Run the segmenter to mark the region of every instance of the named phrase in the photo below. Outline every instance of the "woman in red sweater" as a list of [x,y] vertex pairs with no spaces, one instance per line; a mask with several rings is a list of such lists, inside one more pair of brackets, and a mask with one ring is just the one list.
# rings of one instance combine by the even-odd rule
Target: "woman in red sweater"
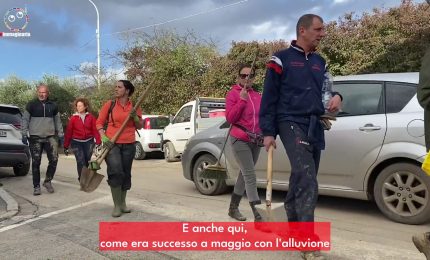
[[101,142],[100,135],[96,128],[96,118],[92,114],[88,112],[89,106],[89,101],[84,98],[77,98],[74,102],[74,106],[77,112],[71,116],[66,130],[64,144],[64,150],[66,155],[68,155],[68,148],[71,147],[76,159],[78,175],[78,181],[80,177],[83,166],[88,167],[88,162],[90,161],[95,142],[98,146]]

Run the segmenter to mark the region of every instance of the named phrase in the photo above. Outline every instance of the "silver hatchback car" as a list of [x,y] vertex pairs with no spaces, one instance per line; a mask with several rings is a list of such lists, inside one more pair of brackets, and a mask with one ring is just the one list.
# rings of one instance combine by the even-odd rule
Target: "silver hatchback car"
[[[322,153],[320,168],[318,177],[320,194],[375,201],[382,213],[393,221],[409,224],[421,224],[430,221],[430,178],[419,168],[426,153],[424,137],[424,112],[417,102],[416,93],[419,73],[388,73],[335,77],[335,89],[342,94],[344,99],[342,109],[332,127],[326,134],[326,149]],[[197,134],[189,139],[182,157],[183,174],[185,178],[194,182],[199,192],[208,195],[214,195],[224,192],[228,186],[233,185],[239,170],[229,145],[220,162],[228,169],[228,179],[224,181],[202,179],[200,175],[204,166],[215,162],[220,153],[221,147],[229,125],[225,122]],[[273,189],[288,190],[290,165],[282,144],[278,137],[274,157],[273,174]],[[258,186],[265,189],[266,175],[267,153],[262,151],[256,165]]]

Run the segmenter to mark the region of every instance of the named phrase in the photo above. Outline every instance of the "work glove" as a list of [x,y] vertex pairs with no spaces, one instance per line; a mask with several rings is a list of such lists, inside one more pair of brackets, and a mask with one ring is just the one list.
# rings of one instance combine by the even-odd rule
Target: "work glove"
[[329,119],[323,118],[325,119],[322,119],[320,120],[324,130],[328,130],[327,131],[331,129],[331,126],[332,124]]
[[320,121],[322,125],[324,130],[328,130],[327,131],[331,129],[332,124],[331,120],[335,121],[336,119],[335,117],[327,115],[323,115],[320,117]]
[[67,157],[69,154],[69,149],[65,147],[64,148],[64,153]]
[[28,145],[29,144],[28,139],[28,137],[23,135],[22,138],[22,143],[26,145]]
[[103,146],[109,148],[110,150],[113,146],[113,144],[109,138],[105,135],[104,134],[101,138],[102,140],[102,144]]
[[135,109],[133,107],[131,111],[130,110],[130,115],[133,120],[134,121],[136,125],[139,125],[140,124],[140,120],[138,115],[137,114]]

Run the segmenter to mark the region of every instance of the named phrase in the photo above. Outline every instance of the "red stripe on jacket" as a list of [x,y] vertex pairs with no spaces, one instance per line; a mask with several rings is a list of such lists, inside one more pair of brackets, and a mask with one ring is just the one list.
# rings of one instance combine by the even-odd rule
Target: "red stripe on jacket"
[[265,66],[268,68],[270,68],[274,70],[277,74],[281,74],[282,72],[282,67],[276,63],[274,62],[270,62]]

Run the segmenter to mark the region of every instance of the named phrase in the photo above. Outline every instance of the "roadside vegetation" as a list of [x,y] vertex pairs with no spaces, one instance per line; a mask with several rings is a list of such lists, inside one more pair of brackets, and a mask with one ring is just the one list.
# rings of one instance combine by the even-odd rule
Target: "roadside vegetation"
[[[261,91],[264,78],[265,65],[272,53],[289,46],[289,42],[282,40],[262,42],[233,42],[227,53],[221,54],[214,43],[209,40],[201,38],[191,32],[180,34],[174,31],[165,31],[157,30],[151,33],[136,33],[123,36],[123,48],[115,53],[108,55],[124,66],[126,77],[134,82],[137,89],[134,99],[147,87],[151,85],[151,90],[142,107],[145,114],[166,114],[174,113],[184,103],[198,96],[223,97],[235,81],[237,65],[241,63],[251,63],[257,53],[256,66],[257,70],[255,84]],[[327,34],[318,51],[325,57],[333,75],[342,75],[371,73],[419,71],[422,56],[430,41],[430,9],[426,3],[415,4],[410,0],[403,0],[398,7],[387,9],[375,8],[372,13],[355,14],[351,13],[345,14],[336,21],[327,22]],[[13,75],[0,82],[0,103],[13,104],[23,109],[26,103],[34,97],[36,84],[43,81],[50,86],[51,92],[50,98],[59,104],[64,123],[73,111],[71,103],[78,96],[90,97],[93,112],[97,113],[104,101],[111,99],[115,79],[103,71],[102,84],[99,90],[96,85],[96,70],[92,68],[72,67],[81,76],[70,79],[63,79],[53,75],[45,75],[37,82],[30,82]]]

